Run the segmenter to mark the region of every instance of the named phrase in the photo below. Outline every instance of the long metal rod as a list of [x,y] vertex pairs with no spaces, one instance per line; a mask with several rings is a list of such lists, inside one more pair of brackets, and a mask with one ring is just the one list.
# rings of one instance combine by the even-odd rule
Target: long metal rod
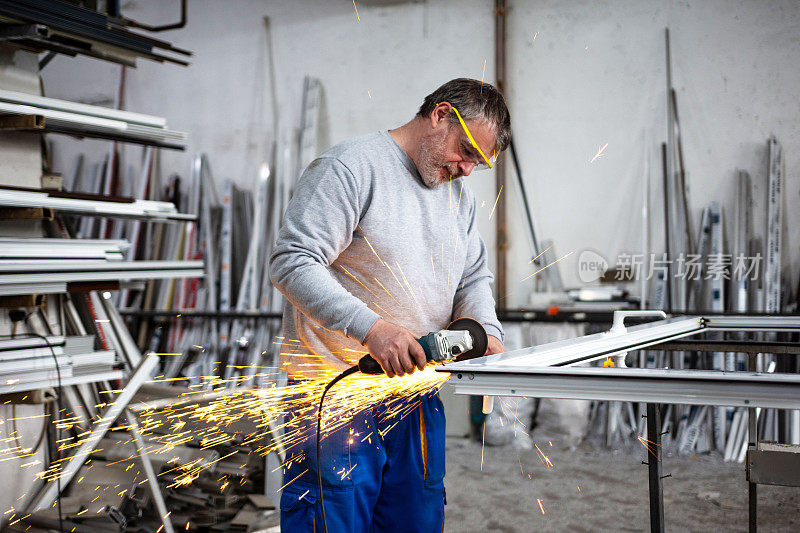
[[0,112],[18,115],[36,115],[44,117],[46,126],[62,128],[69,128],[73,130],[84,130],[88,133],[125,135],[145,140],[165,142],[171,141],[178,142],[184,141],[188,135],[184,132],[180,132],[157,127],[133,124],[124,121],[76,113],[54,110],[31,105],[14,104],[6,102],[0,102]]
[[513,136],[511,137],[509,149],[515,171],[520,192],[529,229],[529,233],[531,238],[533,256],[538,257],[541,251],[537,237],[536,229],[533,216],[533,213],[523,178],[521,168],[515,146]]
[[662,164],[663,182],[664,222],[666,263],[665,282],[664,289],[666,293],[664,297],[665,310],[669,313],[674,309],[672,303],[673,291],[673,287],[672,278],[669,266],[672,259],[671,247],[670,220],[670,204],[669,177],[668,152],[666,143],[662,143],[661,148]]
[[[757,484],[750,481],[749,470],[750,464],[749,459],[746,463],[748,483],[748,515],[749,533],[757,533],[757,514],[758,507],[757,488]],[[748,433],[747,444],[747,450],[756,450],[758,441],[758,413],[755,407],[752,407],[747,410],[748,419],[747,426]],[[757,354],[748,354],[748,369],[752,371],[757,369]]]
[[84,199],[63,197],[60,193],[56,195],[50,191],[23,191],[0,188],[0,205],[8,207],[38,207],[49,208],[60,212],[96,216],[148,219],[156,221],[192,221],[197,219],[196,215],[178,213],[173,203],[149,200],[119,201],[105,201],[98,199]]
[[503,369],[464,371],[451,371],[446,364],[436,370],[454,372],[449,382],[458,394],[617,401],[662,403],[666,404],[709,405],[790,409],[800,409],[800,375],[739,372],[729,373],[712,371],[621,368],[577,367],[532,368],[528,367],[511,367]]
[[657,348],[670,351],[726,352],[748,353],[793,354],[800,355],[800,344],[788,342],[754,341],[733,341],[705,340],[687,341],[672,341],[660,344]]
[[157,479],[153,466],[148,456],[146,444],[141,434],[135,415],[130,412],[130,410],[126,410],[125,415],[129,425],[128,430],[133,436],[137,449],[137,453],[143,468],[145,474],[158,512],[162,522],[165,533],[174,533],[173,526],[159,485]]
[[[60,384],[63,387],[74,385],[112,381],[122,379],[125,374],[121,371],[105,371],[66,377],[62,377]],[[9,384],[4,383],[0,385],[0,394],[37,390],[50,387],[58,387],[59,381],[56,377],[51,379],[28,382],[24,382]]]
[[800,331],[800,314],[796,315],[776,315],[772,314],[754,315],[724,315],[716,316],[710,315],[703,315],[703,319],[705,326],[709,329],[739,331]]
[[[505,166],[502,159],[498,159],[495,170],[496,174],[495,181],[495,190],[497,197],[495,211],[496,209],[496,281],[497,299],[503,298],[507,293],[507,250],[508,246],[507,227],[507,212],[505,198],[502,192],[506,184],[506,177]],[[507,9],[505,0],[495,0],[495,74],[496,86],[502,95],[506,95],[506,33]]]
[[174,310],[134,310],[121,310],[119,315],[149,318],[176,318],[176,315],[181,315],[177,318],[219,318],[224,319],[228,318],[233,319],[282,319],[283,314],[279,312],[234,311],[220,311]]
[[167,124],[166,118],[127,111],[122,111],[115,108],[78,103],[59,99],[0,89],[0,102],[4,102],[22,105],[36,106],[41,108],[67,112],[145,125],[158,128],[165,128]]
[[204,266],[202,261],[185,261],[155,260],[124,262],[92,262],[86,261],[87,265],[76,265],[72,263],[63,266],[46,264],[42,261],[17,262],[13,264],[8,264],[9,262],[0,260],[0,274],[4,277],[11,275],[16,272],[23,272],[34,269],[40,272],[62,273],[66,274],[72,272],[76,273],[118,271],[122,278],[128,271],[161,270],[183,270],[198,269],[202,272]]

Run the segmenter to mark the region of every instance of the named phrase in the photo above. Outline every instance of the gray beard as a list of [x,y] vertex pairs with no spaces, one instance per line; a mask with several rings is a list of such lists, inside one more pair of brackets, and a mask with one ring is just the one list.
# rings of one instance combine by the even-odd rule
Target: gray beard
[[444,166],[443,162],[445,149],[444,150],[443,143],[446,133],[439,136],[429,136],[422,139],[419,150],[419,159],[418,170],[423,181],[428,188],[434,188],[448,183],[450,180],[438,174]]

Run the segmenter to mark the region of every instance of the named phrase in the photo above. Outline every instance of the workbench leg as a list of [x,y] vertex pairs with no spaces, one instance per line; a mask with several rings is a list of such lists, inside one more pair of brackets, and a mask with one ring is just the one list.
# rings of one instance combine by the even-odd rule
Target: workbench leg
[[[757,448],[758,438],[758,418],[756,408],[748,408],[748,451],[746,457],[746,473],[748,481],[748,509],[749,533],[757,533],[757,484],[750,482],[750,451]],[[748,371],[755,372],[762,369],[758,369],[757,358],[757,354],[749,354],[748,359]],[[766,410],[763,410],[764,415],[766,416]]]
[[661,440],[661,421],[660,404],[647,403],[647,435],[649,486],[650,512],[650,525],[652,533],[664,533],[664,517],[661,461],[662,457]]

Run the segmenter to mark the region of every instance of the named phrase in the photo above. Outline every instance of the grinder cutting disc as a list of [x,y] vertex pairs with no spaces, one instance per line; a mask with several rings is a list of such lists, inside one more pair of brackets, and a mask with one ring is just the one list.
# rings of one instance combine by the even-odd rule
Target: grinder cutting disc
[[468,331],[473,339],[473,348],[457,356],[454,360],[461,361],[483,356],[487,350],[488,344],[488,339],[487,334],[483,326],[475,320],[470,318],[461,318],[452,322],[446,329],[457,331]]

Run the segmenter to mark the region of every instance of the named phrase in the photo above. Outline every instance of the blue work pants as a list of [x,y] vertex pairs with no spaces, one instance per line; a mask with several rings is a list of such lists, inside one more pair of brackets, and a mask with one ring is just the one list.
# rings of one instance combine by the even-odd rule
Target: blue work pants
[[[443,405],[436,391],[408,398],[394,398],[365,409],[336,431],[324,434],[321,446],[321,465],[325,514],[329,533],[441,532],[443,528],[445,457],[445,419]],[[295,418],[289,422],[310,428],[307,438],[289,450],[290,461],[284,472],[284,483],[289,483],[283,490],[280,503],[282,532],[290,533],[323,532],[322,510],[319,503],[316,467],[316,408],[311,415]],[[408,413],[403,417],[386,415],[403,411]]]

